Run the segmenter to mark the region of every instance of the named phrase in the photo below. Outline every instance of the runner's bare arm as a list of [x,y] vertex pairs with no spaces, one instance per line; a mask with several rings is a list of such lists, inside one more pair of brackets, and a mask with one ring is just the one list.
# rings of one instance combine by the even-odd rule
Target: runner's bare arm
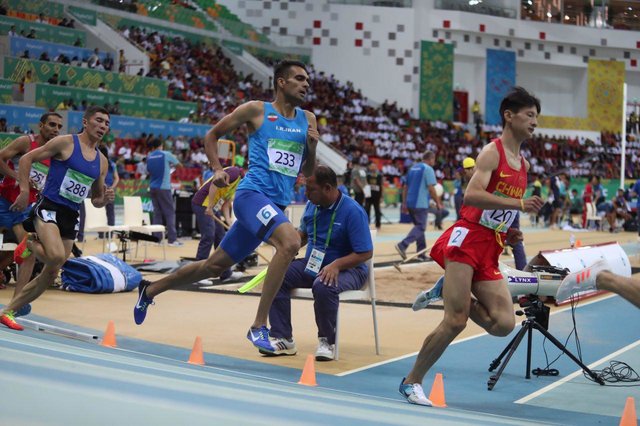
[[44,145],[23,155],[19,162],[18,180],[20,188],[20,193],[10,208],[13,211],[22,211],[27,208],[30,186],[30,181],[29,177],[32,163],[55,157],[65,159],[69,157],[73,150],[73,140],[71,135],[62,135],[54,138]]
[[101,161],[101,170],[99,178],[94,181],[92,185],[91,196],[91,201],[93,205],[97,208],[103,207],[110,202],[113,201],[114,196],[114,192],[113,188],[105,188],[105,179],[107,172],[107,168],[109,167],[108,160],[100,153],[99,153]]
[[317,129],[317,123],[315,115],[309,111],[305,111],[308,121],[307,144],[307,151],[305,160],[301,167],[302,172],[306,177],[310,177],[314,172],[316,161],[316,151],[319,138],[319,133]]
[[19,174],[18,174],[21,192],[29,192],[29,175],[32,163],[52,158],[63,160],[67,159],[73,153],[73,140],[71,135],[63,135],[54,138],[44,145],[23,155],[19,162]]
[[[502,197],[486,192],[492,173],[498,168],[499,160],[499,154],[495,143],[491,143],[484,147],[476,160],[476,164],[475,171],[470,180],[464,195],[464,204],[482,209],[500,209],[523,210],[529,212],[538,211],[542,206],[542,200],[536,196],[528,198],[522,201],[516,198]],[[524,204],[525,208],[521,208]]]
[[10,143],[10,144],[0,151],[0,174],[13,178],[17,181],[18,177],[16,171],[10,168],[7,162],[17,155],[25,154],[29,151],[30,145],[29,136],[21,136]]
[[229,178],[228,173],[224,172],[218,156],[218,139],[238,128],[245,123],[248,124],[251,131],[260,126],[264,110],[263,103],[258,101],[251,101],[237,107],[234,111],[224,117],[211,129],[207,133],[204,139],[205,151],[210,163],[214,170],[213,184],[219,187],[223,187],[229,185]]

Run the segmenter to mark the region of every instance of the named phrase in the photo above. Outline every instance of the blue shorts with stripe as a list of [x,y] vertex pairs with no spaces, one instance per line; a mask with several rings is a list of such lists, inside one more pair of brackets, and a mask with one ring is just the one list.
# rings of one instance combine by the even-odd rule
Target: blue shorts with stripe
[[28,206],[24,211],[14,211],[10,210],[11,202],[0,196],[0,227],[10,229],[14,226],[21,223],[27,219],[31,210],[32,205]]
[[253,252],[262,242],[267,242],[277,227],[281,224],[289,221],[284,212],[285,206],[279,206],[274,203],[266,196],[258,192],[247,190],[237,190],[234,198],[233,209],[237,220],[228,231],[220,244],[221,248],[237,263]]

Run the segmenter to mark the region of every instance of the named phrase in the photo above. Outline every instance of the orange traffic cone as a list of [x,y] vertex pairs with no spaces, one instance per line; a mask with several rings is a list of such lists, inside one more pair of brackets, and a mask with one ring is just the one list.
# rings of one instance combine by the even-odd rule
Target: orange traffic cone
[[626,401],[622,416],[620,421],[619,426],[636,426],[638,425],[634,399],[633,397],[628,397]]
[[428,398],[432,403],[434,407],[443,407],[441,408],[447,407],[445,400],[444,386],[443,382],[443,378],[441,373],[437,373],[433,383],[431,391]]
[[194,343],[192,351],[189,358],[188,363],[198,365],[205,365],[203,354],[201,337],[197,336]]
[[577,241],[576,239],[575,246],[577,248],[578,248],[582,246],[581,240],[579,238]]
[[101,345],[107,347],[117,347],[116,341],[114,321],[111,320],[109,321],[101,342]]
[[314,355],[310,354],[307,357],[300,379],[299,384],[307,386],[317,386],[315,370],[314,359]]

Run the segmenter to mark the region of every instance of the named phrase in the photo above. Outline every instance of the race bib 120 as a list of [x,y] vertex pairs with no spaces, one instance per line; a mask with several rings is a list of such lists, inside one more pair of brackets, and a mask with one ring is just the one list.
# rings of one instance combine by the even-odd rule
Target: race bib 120
[[511,226],[518,214],[518,210],[507,210],[498,209],[496,210],[484,210],[480,219],[480,224],[486,227],[503,232],[506,232]]

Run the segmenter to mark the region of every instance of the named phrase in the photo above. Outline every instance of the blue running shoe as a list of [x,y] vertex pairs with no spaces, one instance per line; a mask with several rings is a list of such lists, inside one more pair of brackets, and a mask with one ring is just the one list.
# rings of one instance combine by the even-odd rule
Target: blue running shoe
[[274,354],[276,350],[272,345],[269,338],[269,330],[266,326],[262,326],[259,328],[250,328],[247,334],[247,337],[256,348],[262,353]]
[[14,316],[17,317],[25,316],[29,314],[31,312],[32,308],[30,304],[26,304],[15,312]]
[[143,323],[145,319],[147,311],[149,305],[154,305],[153,299],[146,296],[145,292],[147,287],[152,283],[146,280],[142,280],[139,285],[138,289],[139,297],[136,304],[134,308],[134,317],[135,323],[139,325]]
[[420,292],[413,303],[412,308],[415,311],[426,308],[430,304],[442,300],[442,291],[444,280],[444,276],[441,276],[437,281],[435,285],[429,290]]
[[433,406],[432,402],[427,398],[422,387],[420,383],[408,384],[404,384],[404,377],[400,383],[399,390],[400,394],[404,396],[408,402],[413,404],[427,406]]

